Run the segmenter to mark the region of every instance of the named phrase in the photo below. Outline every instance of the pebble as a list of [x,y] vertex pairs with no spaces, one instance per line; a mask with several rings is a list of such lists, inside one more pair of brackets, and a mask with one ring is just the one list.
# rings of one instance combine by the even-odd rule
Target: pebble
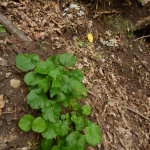
[[18,88],[20,86],[20,82],[22,81],[15,79],[11,79],[10,82],[10,86],[14,88]]
[[5,74],[5,78],[9,78],[9,76],[13,73],[9,72]]

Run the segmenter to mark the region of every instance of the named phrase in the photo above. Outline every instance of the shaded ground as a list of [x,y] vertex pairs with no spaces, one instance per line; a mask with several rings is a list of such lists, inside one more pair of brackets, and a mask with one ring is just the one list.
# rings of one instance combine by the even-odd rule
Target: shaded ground
[[[145,35],[143,31],[142,35],[137,32],[135,37],[129,38],[127,31],[122,32],[122,29],[116,30],[110,22],[109,16],[111,16],[114,25],[116,16],[112,11],[113,10],[121,12],[121,17],[125,20],[130,20],[134,26],[139,19],[149,16],[149,4],[142,6],[135,0],[133,0],[131,5],[124,1],[113,1],[109,6],[109,3],[101,4],[97,11],[95,7],[88,11],[92,6],[86,7],[89,2],[82,4],[78,3],[81,9],[86,15],[79,17],[77,16],[78,10],[71,10],[64,16],[61,14],[65,13],[64,8],[67,8],[72,2],[64,1],[61,12],[55,2],[47,1],[29,0],[24,2],[19,2],[9,1],[6,6],[2,2],[0,12],[10,19],[32,40],[33,44],[31,47],[26,47],[24,43],[6,33],[0,35],[1,40],[6,41],[6,45],[0,45],[0,94],[3,94],[3,98],[6,104],[2,110],[0,132],[0,148],[5,150],[17,149],[27,147],[28,140],[32,143],[33,139],[39,140],[38,135],[32,131],[28,132],[21,131],[17,125],[20,118],[26,114],[31,114],[37,116],[38,112],[31,110],[26,101],[27,92],[26,86],[23,80],[24,73],[16,70],[15,63],[15,58],[19,52],[24,54],[33,53],[38,54],[41,60],[44,60],[50,56],[66,52],[74,54],[78,58],[77,69],[81,70],[84,75],[84,86],[92,88],[88,91],[88,97],[84,100],[79,101],[81,105],[88,104],[92,107],[92,112],[88,119],[99,125],[102,137],[102,142],[93,148],[95,150],[99,149],[102,150],[116,149],[129,150],[146,150],[150,149],[150,135],[149,131],[150,125],[150,116],[149,112],[150,100],[150,62],[149,41],[140,40],[134,41],[139,37]],[[10,86],[10,79],[17,79],[21,81],[19,88],[14,88]],[[87,32],[91,32],[94,38],[93,44],[87,41]],[[104,41],[108,41],[114,38],[113,46],[108,45],[104,45]],[[85,149],[93,149],[88,144]],[[102,13],[105,11],[111,11],[108,13]],[[71,12],[72,16],[68,16]],[[40,43],[44,41],[44,45]]]

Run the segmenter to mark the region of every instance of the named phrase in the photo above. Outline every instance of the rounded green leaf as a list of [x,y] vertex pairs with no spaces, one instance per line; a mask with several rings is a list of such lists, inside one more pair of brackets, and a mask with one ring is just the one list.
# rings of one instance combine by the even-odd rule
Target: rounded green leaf
[[59,119],[61,108],[61,104],[55,101],[50,101],[50,100],[45,104],[47,105],[43,108],[42,109],[42,115],[44,119],[50,121],[51,122],[55,122]]
[[86,140],[91,146],[95,146],[99,143],[101,142],[101,137],[99,128],[96,124],[92,123],[90,123],[88,127],[85,128],[85,134]]
[[75,127],[77,131],[82,131],[84,127],[84,120],[82,116],[78,117],[75,115],[74,114],[71,118],[71,120],[75,123]]
[[89,124],[93,123],[87,119],[85,119],[85,127],[89,126]]
[[53,88],[51,87],[49,91],[50,91],[50,95],[51,99],[53,96],[58,94],[59,93],[59,89],[57,88]]
[[74,132],[73,132],[69,135],[67,136],[66,141],[66,145],[69,149],[74,150],[84,150],[85,149],[86,139],[85,141],[85,136],[76,131]]
[[72,116],[76,115],[76,113],[77,112],[73,111],[71,113]]
[[28,131],[32,128],[32,124],[34,120],[34,117],[33,116],[28,114],[28,115],[23,116],[20,120],[18,124],[19,127],[24,131]]
[[46,128],[47,127],[46,124],[46,120],[45,120],[41,117],[37,117],[33,122],[32,130],[39,133],[43,132]]
[[89,105],[85,105],[82,107],[83,113],[83,114],[88,115],[90,115],[91,111],[91,107]]
[[37,72],[43,74],[49,74],[54,68],[55,67],[51,65],[51,62],[50,64],[47,60],[46,62],[40,62],[37,64],[35,69],[34,72],[37,73]]
[[76,57],[72,54],[66,53],[60,55],[60,61],[62,65],[63,63],[63,65],[68,67],[72,67],[76,64],[77,58],[74,58]]
[[36,109],[43,108],[45,105],[47,101],[47,96],[45,94],[43,89],[41,88],[39,89],[35,89],[30,92],[29,93],[27,97],[27,103],[30,104],[30,105],[32,109]]
[[61,115],[61,120],[63,120],[67,117],[64,115],[65,114]]
[[44,89],[44,93],[46,93],[50,87],[50,78],[48,74],[46,77],[47,78],[45,78],[41,80],[40,80],[38,84],[39,88],[43,88]]
[[73,89],[69,83],[69,76],[67,75],[63,75],[61,81],[61,83],[60,90],[66,94],[68,94],[73,91]]
[[48,74],[53,78],[56,79],[58,77],[56,76],[61,76],[62,73],[61,73],[59,68],[57,68],[53,70]]
[[0,27],[0,32],[6,32],[6,30],[5,29]]
[[36,73],[30,72],[26,74],[24,78],[24,82],[25,81],[27,85],[34,85],[38,84],[39,81],[43,78],[45,77],[41,75]]
[[59,92],[57,98],[57,102],[59,102],[63,101],[67,98],[65,94],[63,92]]
[[80,70],[75,69],[73,71],[72,69],[69,73],[69,76],[74,78],[74,79],[79,81],[82,82],[84,78],[82,72],[78,71]]
[[54,79],[53,79],[51,88],[52,86],[52,88],[56,88],[61,86],[61,84],[58,80]]
[[18,54],[15,60],[16,62],[16,66],[21,70],[26,71],[34,68],[37,63],[38,61],[39,63],[39,59],[38,55],[34,54],[30,54],[26,55],[22,54]]
[[80,81],[76,80],[72,77],[71,77],[69,81],[69,83],[73,89],[73,96],[79,99],[80,97],[80,95],[82,95],[86,96],[87,94],[84,88],[84,86]]
[[[71,102],[73,98],[72,99],[71,94],[66,94],[65,97],[66,95],[66,99],[62,102],[64,107],[70,107],[71,109]],[[74,97],[74,99],[75,99],[75,98]]]
[[60,125],[60,123],[55,122],[57,123],[53,123],[47,122],[47,126],[46,130],[42,132],[42,136],[46,139],[51,139],[55,138],[58,134],[58,130]]
[[41,150],[50,150],[52,146],[53,142],[53,140],[49,139],[50,140],[44,139],[43,139],[41,143],[42,144],[40,144],[43,149]]
[[58,134],[62,137],[68,134],[69,127],[67,122],[65,121],[63,121],[60,126]]
[[52,146],[54,147],[50,150],[70,150],[70,149],[64,146],[61,147],[61,149],[59,145],[55,145],[57,146]]
[[34,89],[38,89],[39,88],[38,85],[27,85],[27,89],[30,91]]

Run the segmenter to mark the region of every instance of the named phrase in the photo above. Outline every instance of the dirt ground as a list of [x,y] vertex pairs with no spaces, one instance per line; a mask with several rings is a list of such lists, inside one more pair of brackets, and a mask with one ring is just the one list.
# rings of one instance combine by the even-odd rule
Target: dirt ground
[[[33,53],[38,54],[41,60],[45,60],[51,56],[67,52],[75,55],[78,59],[75,68],[81,70],[84,75],[83,85],[92,88],[87,91],[88,97],[84,100],[78,100],[81,105],[87,104],[91,106],[92,110],[91,115],[87,118],[99,125],[101,132],[102,142],[93,148],[87,144],[85,150],[146,150],[150,149],[150,65],[150,38],[136,39],[149,34],[149,29],[137,30],[134,31],[134,37],[128,38],[128,31],[123,31],[114,27],[116,15],[120,14],[122,19],[131,21],[134,26],[139,20],[150,15],[150,4],[142,5],[136,0],[132,0],[130,6],[128,1],[123,1],[116,0],[101,2],[95,4],[88,1],[80,1],[64,0],[58,5],[55,1],[39,0],[32,0],[18,1],[8,0],[0,2],[0,12],[12,21],[32,42],[31,46],[26,46],[24,42],[6,32],[7,33],[0,33],[0,40],[6,42],[5,45],[0,43],[0,98],[5,101],[5,106],[2,110],[0,121],[0,149],[5,150],[20,150],[18,149],[27,150],[32,148],[26,142],[32,143],[33,140],[40,141],[40,135],[32,131],[26,132],[19,129],[18,124],[20,118],[26,114],[31,114],[36,117],[38,112],[30,108],[26,101],[28,91],[24,82],[24,77],[25,73],[18,70],[15,66],[15,57],[20,53],[28,54]],[[84,13],[84,15],[78,15],[78,11],[74,9],[66,11],[64,9],[69,7],[73,3],[77,4]],[[19,85],[16,89],[11,85],[12,79],[19,80]],[[91,33],[94,39],[92,43],[88,42],[87,37],[87,32]],[[114,42],[110,44],[111,38]],[[122,22],[119,23],[121,27]],[[111,19],[113,23],[110,23]]]

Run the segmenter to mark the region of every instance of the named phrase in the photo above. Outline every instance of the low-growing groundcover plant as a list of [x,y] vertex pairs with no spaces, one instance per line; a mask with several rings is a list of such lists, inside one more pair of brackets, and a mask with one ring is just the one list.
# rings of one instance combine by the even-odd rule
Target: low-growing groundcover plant
[[6,32],[5,28],[4,30],[4,25],[1,25],[0,23],[0,32]]
[[[30,91],[27,96],[27,102],[31,107],[33,109],[37,109],[41,111],[41,114],[36,118],[28,114],[22,117],[17,125],[24,131],[28,131],[31,129],[36,132],[41,133],[43,139],[38,149],[39,150],[84,150],[86,142],[93,146],[94,146],[101,142],[101,138],[100,131],[98,126],[87,119],[83,119],[84,115],[89,115],[91,111],[90,105],[85,105],[82,107],[79,105],[77,99],[81,99],[81,96],[86,97],[87,95],[84,87],[82,83],[81,83],[84,78],[82,73],[78,69],[70,70],[69,71],[68,67],[73,67],[76,63],[77,60],[74,55],[68,53],[60,54],[49,57],[45,62],[39,59],[38,55],[34,54],[27,54],[29,55],[19,54],[16,58],[16,66],[23,71],[27,71],[34,68],[34,72],[29,72],[25,75],[24,80],[26,82],[28,90]],[[60,115],[62,105],[70,110],[70,113]],[[81,134],[85,132],[85,135]],[[49,99],[47,95],[49,95]]]

